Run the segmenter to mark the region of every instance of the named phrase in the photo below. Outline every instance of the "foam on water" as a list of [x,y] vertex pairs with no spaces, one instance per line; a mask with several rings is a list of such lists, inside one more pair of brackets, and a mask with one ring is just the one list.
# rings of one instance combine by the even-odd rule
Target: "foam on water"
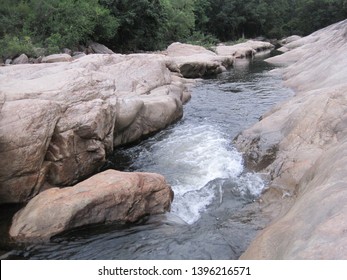
[[162,140],[154,143],[149,151],[145,149],[141,151],[137,160],[142,166],[146,165],[146,171],[158,172],[164,175],[172,186],[175,196],[172,206],[172,213],[178,216],[186,222],[191,224],[197,221],[202,213],[215,197],[216,189],[208,183],[216,179],[232,179],[240,182],[240,192],[256,194],[260,193],[263,186],[262,184],[253,184],[252,182],[260,179],[255,175],[240,176],[243,171],[242,155],[232,147],[228,136],[223,134],[218,128],[210,124],[183,124],[169,132],[171,133]]

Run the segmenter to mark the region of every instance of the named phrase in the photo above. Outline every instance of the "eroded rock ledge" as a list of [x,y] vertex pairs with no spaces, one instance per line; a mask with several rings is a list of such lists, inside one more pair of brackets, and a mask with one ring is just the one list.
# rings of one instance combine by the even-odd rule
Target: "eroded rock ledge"
[[347,259],[347,168],[347,47],[347,19],[314,33],[309,36],[296,40],[287,46],[288,52],[280,56],[268,59],[269,64],[290,65],[283,70],[286,85],[296,90],[296,95],[291,99],[277,106],[263,117],[261,121],[238,136],[234,143],[244,152],[246,160],[250,166],[270,175],[271,181],[269,189],[263,196],[264,212],[272,216],[273,222],[262,231],[243,255],[242,259]]

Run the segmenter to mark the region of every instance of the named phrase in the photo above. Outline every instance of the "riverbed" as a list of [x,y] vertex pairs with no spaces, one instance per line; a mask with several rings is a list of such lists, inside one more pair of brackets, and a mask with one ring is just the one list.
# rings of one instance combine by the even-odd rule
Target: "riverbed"
[[266,220],[256,207],[249,207],[266,187],[266,181],[262,176],[244,168],[242,156],[232,145],[232,140],[237,134],[257,121],[268,110],[274,105],[292,96],[293,92],[283,86],[281,76],[270,71],[274,68],[269,65],[261,57],[250,60],[237,60],[232,69],[215,77],[199,81],[192,90],[192,100],[184,107],[184,117],[176,124],[132,147],[120,148],[110,159],[104,169],[111,168],[126,171],[156,172],[164,175],[173,189],[175,196],[170,214],[147,217],[135,225],[119,226],[120,225],[95,226],[77,230],[56,237],[46,244],[15,247],[6,258],[33,259],[237,259],[245,250],[258,231],[265,226]]

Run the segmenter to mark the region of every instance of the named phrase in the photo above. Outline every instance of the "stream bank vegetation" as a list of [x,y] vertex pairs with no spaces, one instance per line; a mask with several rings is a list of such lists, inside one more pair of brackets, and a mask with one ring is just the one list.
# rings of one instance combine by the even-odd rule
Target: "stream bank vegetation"
[[39,57],[43,51],[45,55],[60,52],[64,48],[83,51],[88,42],[95,41],[106,45],[116,52],[150,51],[163,49],[171,43],[177,41],[208,46],[215,44],[220,41],[229,41],[260,36],[268,38],[279,38],[293,34],[306,35],[325,26],[341,20],[347,17],[347,0],[241,0],[85,0],[2,0],[0,8],[0,56],[3,60],[25,53],[30,56]]

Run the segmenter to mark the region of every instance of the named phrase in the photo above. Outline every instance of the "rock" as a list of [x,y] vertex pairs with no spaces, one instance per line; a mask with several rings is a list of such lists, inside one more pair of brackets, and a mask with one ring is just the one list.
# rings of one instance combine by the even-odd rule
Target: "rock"
[[5,65],[10,65],[12,63],[12,59],[6,59],[5,61]]
[[281,40],[280,43],[281,48],[278,48],[278,51],[283,52],[287,52],[297,47],[302,44],[300,42],[306,39],[308,37],[304,37],[306,38],[302,40],[301,41],[302,37],[295,35],[294,35],[287,38]]
[[17,202],[27,201],[41,191],[49,168],[49,164],[45,159],[46,152],[50,143],[56,125],[61,115],[60,106],[55,102],[44,100],[27,100],[23,99],[10,102],[5,101],[1,107],[0,128],[1,133],[0,138],[0,203]]
[[253,57],[256,53],[268,50],[270,50],[274,49],[274,46],[270,43],[269,42],[257,41],[250,40],[246,42],[229,46],[224,45],[220,45],[216,47],[216,52],[218,55],[238,58],[242,58]]
[[79,179],[92,174],[102,166],[106,160],[106,155],[110,154],[113,150],[113,146],[114,128],[116,120],[115,107],[112,103],[97,99],[88,101],[69,107],[56,125],[55,132],[52,138],[45,157],[46,161],[51,163],[49,173],[46,178],[50,184],[60,186],[76,183]]
[[173,57],[178,57],[195,55],[199,55],[203,54],[207,55],[216,56],[216,54],[212,51],[208,50],[205,48],[201,46],[194,45],[188,44],[184,44],[177,42],[176,43],[172,43],[169,47],[168,45],[167,52],[168,56]]
[[291,36],[290,36],[281,40],[280,43],[283,45],[285,45],[293,42],[298,40],[302,38],[302,37],[297,35],[293,35]]
[[333,146],[320,157],[316,160],[314,165],[310,168],[300,183],[299,192],[293,204],[285,214],[285,215],[266,228],[260,234],[243,255],[243,259],[321,259],[330,260],[335,259],[341,260],[347,258],[347,239],[345,231],[347,224],[346,220],[347,212],[346,201],[347,197],[346,182],[347,179],[345,167],[347,163],[346,142]]
[[64,54],[68,54],[68,55],[72,56],[72,50],[71,50],[67,48],[63,48],[63,52]]
[[92,42],[89,46],[93,51],[94,53],[103,54],[114,54],[114,52],[105,46],[101,44],[94,42]]
[[1,103],[0,120],[0,203],[26,202],[44,189],[56,186],[68,186],[92,175],[105,163],[106,159],[118,146],[137,141],[146,135],[156,132],[181,118],[183,113],[183,104],[190,96],[185,85],[185,80],[171,73],[167,66],[167,57],[160,55],[95,55],[86,56],[72,62],[39,64],[25,64],[12,67],[1,67],[0,72],[0,82],[1,86],[0,99],[7,102]]
[[85,56],[87,55],[83,52],[74,52],[73,55],[73,59],[77,59]]
[[10,231],[10,235],[14,240],[22,242],[45,241],[51,237],[68,230],[84,226],[103,223],[123,223],[134,222],[147,215],[160,214],[170,210],[170,205],[173,198],[173,193],[170,187],[161,175],[146,173],[125,173],[112,170],[109,170],[92,177],[72,187],[62,189],[54,188],[43,192],[30,201],[27,205],[14,216]]
[[[178,68],[183,77],[188,78],[199,78],[218,74],[226,70],[226,68],[232,65],[233,59],[226,57],[216,55],[215,53],[204,48],[200,46],[190,45],[188,44],[174,43],[169,46],[167,50],[167,54]],[[170,67],[174,69],[176,67]]]
[[12,63],[13,64],[24,64],[29,63],[29,59],[26,54],[21,54],[21,55],[14,59]]
[[42,59],[42,57],[37,57],[39,58],[29,58],[29,63],[36,64],[41,63]]
[[68,54],[54,54],[52,55],[51,55],[43,57],[41,62],[44,63],[49,63],[64,62],[68,62],[72,60],[71,56]]
[[294,42],[297,47],[283,55],[266,60],[271,63],[291,65],[283,70],[285,84],[297,90],[293,98],[277,106],[263,117],[260,122],[240,134],[235,141],[236,146],[245,153],[246,160],[251,166],[263,173],[267,173],[271,179],[268,191],[263,194],[262,199],[263,213],[272,217],[272,223],[261,232],[243,255],[242,259],[347,259],[347,240],[345,232],[347,224],[346,190],[347,172],[346,168],[347,158],[346,148],[347,138],[347,71],[347,60],[346,37],[347,20],[321,30]]

